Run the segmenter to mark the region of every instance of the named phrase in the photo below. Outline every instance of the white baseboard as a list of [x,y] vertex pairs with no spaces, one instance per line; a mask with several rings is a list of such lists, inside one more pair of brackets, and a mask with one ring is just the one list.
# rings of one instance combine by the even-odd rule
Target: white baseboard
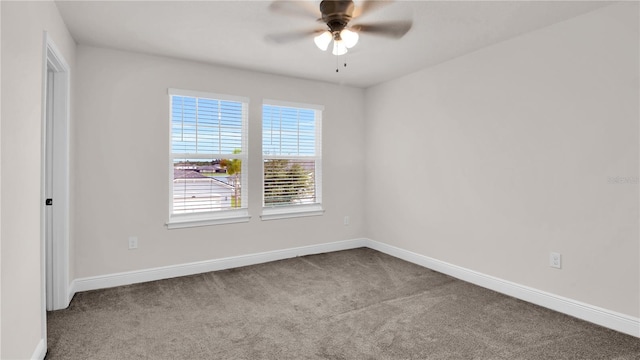
[[69,287],[69,300],[77,292],[113,287],[190,275],[251,265],[301,256],[358,248],[366,246],[367,239],[353,239],[322,244],[266,252],[190,263],[126,272],[75,279]]
[[365,247],[370,248],[491,290],[498,292],[572,316],[587,321],[640,338],[640,319],[532,288],[478,272],[376,241],[362,238],[281,250],[176,265],[76,279],[69,285],[69,300],[78,292],[145,282],[240,267],[301,256]]
[[68,294],[67,303],[65,308],[69,306],[73,298],[73,297],[78,291],[76,288],[76,280],[72,280],[68,287],[67,286]]
[[468,282],[495,291],[581,319],[590,322],[636,337],[640,337],[640,319],[560,296],[484,274],[409,251],[379,242],[367,239],[366,246],[370,248],[384,253]]
[[46,343],[45,339],[41,339],[38,344],[32,356],[31,357],[32,360],[42,360],[45,358],[47,350]]

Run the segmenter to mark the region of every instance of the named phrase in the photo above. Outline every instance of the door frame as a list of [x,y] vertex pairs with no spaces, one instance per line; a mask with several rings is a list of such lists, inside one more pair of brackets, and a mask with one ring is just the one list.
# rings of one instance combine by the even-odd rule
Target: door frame
[[[41,174],[41,243],[42,299],[44,339],[46,339],[47,282],[48,272],[51,272],[53,283],[50,310],[62,309],[68,307],[72,295],[69,291],[69,162],[70,154],[69,150],[70,88],[70,68],[49,34],[45,30],[43,45],[42,115],[41,138],[42,143]],[[47,174],[46,170],[47,154],[47,101],[50,96],[48,89],[49,70],[53,72],[51,125],[53,143],[52,165],[54,170],[52,176],[52,194],[47,194]],[[51,218],[52,231],[47,235],[47,211],[45,201],[48,196],[54,199]],[[54,240],[50,255],[52,262],[48,262],[47,236],[52,235]]]

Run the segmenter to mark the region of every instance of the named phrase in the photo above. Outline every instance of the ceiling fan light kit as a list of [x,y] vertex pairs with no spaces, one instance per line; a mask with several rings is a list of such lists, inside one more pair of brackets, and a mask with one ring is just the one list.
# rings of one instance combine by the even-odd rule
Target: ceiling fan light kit
[[353,47],[357,44],[359,37],[357,33],[347,29],[345,29],[340,32],[333,34],[329,31],[324,31],[313,39],[316,45],[320,50],[325,51],[329,48],[328,47],[332,40],[334,41],[333,54],[336,55],[342,55],[346,53],[348,49]]

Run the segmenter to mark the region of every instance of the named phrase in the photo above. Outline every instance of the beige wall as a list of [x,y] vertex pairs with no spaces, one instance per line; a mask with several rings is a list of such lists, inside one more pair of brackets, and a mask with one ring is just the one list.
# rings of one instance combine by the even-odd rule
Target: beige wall
[[[2,279],[2,229],[1,225],[2,221],[2,206],[0,205],[0,280]],[[2,79],[2,48],[1,44],[2,34],[2,6],[0,3],[0,79]],[[2,86],[0,86],[0,160],[1,158],[1,151],[2,133],[1,129],[2,109],[1,105],[2,103],[2,92],[1,90]],[[2,311],[2,281],[0,281],[0,321],[1,321]],[[2,327],[0,324],[0,358],[2,355]],[[2,181],[1,182],[2,174],[2,170],[0,165],[0,203],[2,203],[1,197]]]
[[[90,47],[79,46],[77,53],[78,74],[73,149],[74,206],[75,276],[79,278],[318,244],[364,236],[363,206],[364,160],[363,109],[364,90],[225,68],[184,61]],[[249,223],[233,224],[169,230],[164,225],[168,219],[169,117],[168,87],[242,96],[250,98],[249,113],[249,209],[252,217]],[[261,106],[263,98],[323,105],[323,206],[326,211],[323,216],[267,221],[260,221],[261,201]],[[128,238],[131,234],[139,237],[138,250],[128,250]],[[351,216],[351,226],[343,226],[343,216]]]
[[[0,199],[0,285],[0,358],[29,358],[42,339],[40,193],[43,31],[48,30],[72,69],[71,190],[71,279],[303,246],[364,236],[460,266],[632,316],[639,316],[638,169],[638,3],[627,3],[608,7],[473,53],[367,90],[211,66],[197,63],[82,46],[76,48],[52,2],[0,2],[1,46]],[[241,95],[250,98],[250,172],[260,174],[260,106],[263,98],[323,105],[324,216],[260,222],[260,176],[250,178],[250,223],[166,230],[168,199],[168,87]],[[564,268],[556,271],[547,266],[549,251],[562,252]],[[139,236],[139,250],[127,250],[128,236]],[[351,216],[351,226],[343,226],[343,216]],[[616,180],[630,180],[636,184],[612,183]]]
[[[375,87],[366,91],[366,230],[369,238],[486,274],[636,317],[640,315],[638,168],[639,143],[638,138],[638,3],[626,3],[606,8],[536,31]],[[550,251],[563,253],[563,268],[559,270],[548,267]],[[376,176],[381,166],[394,169],[394,179]],[[615,184],[616,180],[633,182]]]
[[41,199],[41,168],[43,36],[43,31],[47,30],[73,71],[75,52],[75,44],[62,21],[54,2],[15,2],[1,1],[2,49],[2,102],[0,132],[2,179],[0,194],[2,200],[0,212],[2,248],[1,271],[2,297],[1,301],[2,359],[29,359],[43,338],[41,291],[43,287],[41,260],[41,230],[40,221]]

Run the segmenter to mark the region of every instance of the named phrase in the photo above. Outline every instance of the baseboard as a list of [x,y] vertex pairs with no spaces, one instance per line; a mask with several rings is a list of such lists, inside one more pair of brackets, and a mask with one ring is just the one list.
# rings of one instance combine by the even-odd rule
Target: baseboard
[[38,344],[32,356],[31,357],[32,360],[42,360],[45,358],[47,350],[46,343],[45,339],[41,339]]
[[78,291],[76,288],[76,280],[73,280],[69,285],[67,288],[68,292],[67,299],[67,307],[69,306],[73,298],[73,297]]
[[239,267],[302,256],[357,248],[366,246],[367,239],[353,239],[334,242],[253,254],[175,265],[92,277],[80,278],[73,281],[69,288],[69,300],[78,292],[99,289],[145,282],[165,279]]
[[484,274],[409,251],[383,243],[367,239],[366,246],[370,248],[387,254],[474,284],[498,292],[544,307],[636,337],[640,337],[640,319],[560,296]]
[[640,338],[640,319],[525,286],[445,262],[380,242],[362,238],[281,250],[176,265],[76,279],[69,285],[69,302],[77,291],[79,292],[152,281],[240,267],[301,256],[365,247],[373,249],[494,291],[498,292],[572,316],[587,321]]

